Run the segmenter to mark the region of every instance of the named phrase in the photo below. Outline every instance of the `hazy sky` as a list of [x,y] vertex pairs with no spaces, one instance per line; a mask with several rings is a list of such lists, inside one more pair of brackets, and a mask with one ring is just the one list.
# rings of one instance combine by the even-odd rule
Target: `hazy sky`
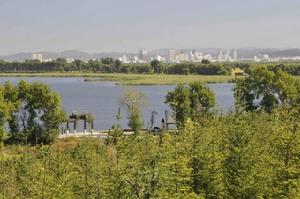
[[133,52],[140,48],[154,49],[159,48],[192,48],[215,47],[226,48],[249,47],[277,47],[281,48],[294,47],[300,47],[300,0],[0,0],[0,54],[2,55],[19,52],[48,51],[62,51],[68,49],[73,49],[94,52],[126,51]]

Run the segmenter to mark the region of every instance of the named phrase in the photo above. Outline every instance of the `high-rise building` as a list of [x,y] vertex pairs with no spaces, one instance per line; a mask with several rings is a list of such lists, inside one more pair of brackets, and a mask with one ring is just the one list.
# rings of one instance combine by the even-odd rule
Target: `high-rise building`
[[167,60],[165,58],[159,55],[156,56],[150,59],[155,60],[157,60],[161,62],[165,62]]
[[181,51],[181,53],[175,56],[177,57],[175,58],[176,60],[176,62],[180,62],[189,61],[189,54],[185,54],[184,51]]
[[238,59],[238,52],[239,51],[235,50],[233,52],[233,57],[234,61],[237,61]]
[[[204,59],[211,61],[213,57],[212,56],[211,54],[207,54],[203,56],[203,60]],[[202,60],[202,59],[201,58],[201,60]]]
[[224,59],[223,53],[222,50],[220,50],[218,56],[218,60],[220,61]]
[[128,63],[127,60],[127,56],[124,54],[123,56],[119,58],[120,61],[124,63]]
[[134,56],[133,59],[133,63],[138,63],[138,59],[139,60],[137,56]]
[[175,49],[171,49],[170,48],[169,53],[168,57],[169,55],[168,60],[171,62],[175,62],[176,60],[176,50]]
[[231,59],[230,52],[232,51],[229,49],[227,49],[224,59],[224,61],[230,61]]
[[146,61],[147,59],[147,53],[148,53],[146,49],[143,49],[139,50],[139,52],[138,56],[139,60],[141,60]]
[[42,62],[43,61],[43,57],[42,54],[38,53],[34,53],[33,55],[32,53],[32,60],[38,60]]
[[190,50],[189,57],[189,61],[190,61],[194,62],[195,60],[195,58],[196,50],[192,50],[191,52]]
[[268,54],[263,54],[262,57],[262,61],[270,61],[270,58]]

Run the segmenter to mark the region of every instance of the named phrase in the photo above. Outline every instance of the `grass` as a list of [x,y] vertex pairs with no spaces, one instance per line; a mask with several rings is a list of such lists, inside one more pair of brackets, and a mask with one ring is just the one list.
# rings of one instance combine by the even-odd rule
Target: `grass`
[[19,158],[22,157],[22,154],[29,153],[27,154],[32,153],[36,151],[36,148],[28,146],[14,145],[9,145],[5,146],[1,146],[0,149],[0,161],[2,160],[6,160],[15,158]]
[[300,76],[293,76],[297,79],[300,80]]
[[0,77],[81,77],[85,78],[85,81],[113,81],[117,83],[115,84],[122,85],[174,85],[180,83],[188,83],[196,81],[200,81],[204,83],[224,83],[231,82],[234,78],[233,76],[217,75],[180,75],[158,74],[131,74],[109,73],[90,73],[68,72],[62,72],[60,73],[56,72],[54,73],[47,73],[0,73]]
[[38,148],[44,147],[50,150],[62,152],[74,149],[81,142],[88,139],[97,141],[99,144],[99,140],[91,138],[81,138],[71,137],[69,138],[61,139],[57,139],[53,144],[49,145],[40,145],[36,146],[24,145],[10,145],[0,146],[0,161],[3,160],[7,160],[21,157],[25,154],[36,154]]

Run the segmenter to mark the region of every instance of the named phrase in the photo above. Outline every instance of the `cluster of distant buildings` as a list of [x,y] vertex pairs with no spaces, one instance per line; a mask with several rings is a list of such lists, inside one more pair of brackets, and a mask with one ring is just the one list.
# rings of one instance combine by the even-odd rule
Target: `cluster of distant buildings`
[[[198,63],[203,60],[207,60],[211,62],[234,62],[241,61],[264,62],[269,62],[287,60],[300,60],[300,56],[292,57],[280,57],[272,58],[267,54],[259,54],[251,58],[246,58],[239,56],[239,52],[237,49],[219,50],[218,53],[213,54],[200,52],[196,50],[183,50],[169,49],[168,52],[163,55],[158,54],[154,56],[148,53],[147,49],[140,49],[136,55],[131,55],[129,56],[125,54],[118,58],[122,63],[148,63],[153,60],[157,60],[161,62],[168,63],[172,63],[191,62]],[[43,59],[43,55],[40,53],[33,53],[32,56],[32,60],[38,60],[42,62],[49,62],[54,60],[52,59]],[[74,61],[74,58],[66,58],[66,62],[70,63]],[[87,62],[87,59],[82,60]]]
[[[149,62],[153,60],[157,60],[161,62],[171,63],[190,62],[200,62],[203,60],[216,61],[218,60],[214,60],[214,56],[210,54],[205,54],[196,50],[189,50],[191,51],[184,50],[180,50],[170,49],[167,56],[159,55],[154,56],[150,56],[148,55],[148,51],[145,49],[140,49],[137,56],[133,56],[129,57],[124,54],[123,56],[119,58],[120,61],[124,63],[145,63]],[[227,55],[223,57],[223,55],[221,55],[220,59],[224,61],[233,61],[229,55]],[[234,51],[236,60],[234,61],[237,61],[237,51]],[[221,53],[222,54],[222,50]]]
[[[50,62],[56,60],[51,58],[45,59],[43,58],[43,54],[41,53],[33,53],[32,56],[32,60],[39,60],[41,62]],[[75,61],[75,59],[73,58],[66,58],[66,61],[67,63],[71,63]]]
[[183,50],[169,49],[168,51],[168,55],[166,56],[158,55],[154,56],[150,56],[148,55],[148,51],[145,49],[140,49],[137,56],[129,57],[125,55],[124,55],[118,59],[124,63],[145,63],[149,62],[153,60],[157,60],[163,62],[170,63],[191,62],[196,62],[194,63],[200,62],[203,60],[207,60],[213,62],[217,62],[217,61],[221,62],[226,61],[238,61],[238,51],[236,50],[227,50],[225,54],[223,51],[220,51],[218,56],[213,56],[212,54],[199,52],[196,50]]
[[239,52],[237,49],[219,50],[218,54],[203,53],[196,50],[183,50],[169,49],[167,56],[158,55],[154,56],[149,56],[147,49],[140,49],[137,56],[129,57],[124,55],[118,59],[124,63],[146,63],[151,61],[156,60],[167,63],[195,62],[194,63],[200,62],[203,60],[207,60],[211,62],[234,62],[241,61],[264,62],[269,62],[287,60],[300,60],[300,56],[290,57],[278,57],[272,58],[267,54],[259,54],[251,58],[247,58],[239,56]]
[[43,55],[40,53],[33,53],[32,56],[32,60],[38,60],[42,62],[43,60],[44,62],[43,58]]
[[300,56],[286,57],[278,57],[272,58],[267,54],[259,54],[258,56],[254,56],[253,60],[250,59],[250,61],[261,62],[269,62],[284,61],[298,61],[300,60]]

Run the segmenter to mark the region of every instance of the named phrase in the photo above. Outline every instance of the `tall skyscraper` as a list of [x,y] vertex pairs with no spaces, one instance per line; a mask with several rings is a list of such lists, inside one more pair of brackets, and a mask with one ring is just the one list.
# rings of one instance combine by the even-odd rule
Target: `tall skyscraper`
[[196,58],[196,50],[194,49],[190,51],[189,56],[189,61],[190,61],[194,62]]
[[147,53],[148,53],[146,49],[140,49],[139,52],[138,56],[139,60],[141,60],[146,61],[147,59]]
[[184,50],[181,50],[179,55],[178,53],[175,57],[177,58],[175,58],[176,62],[180,62],[189,61],[189,54],[186,54]]
[[233,57],[234,61],[237,61],[238,59],[238,52],[239,51],[235,50],[233,52]]
[[38,60],[42,62],[43,60],[43,55],[39,53],[36,53],[32,54],[32,60]]
[[170,48],[169,53],[168,57],[169,55],[168,60],[171,62],[175,62],[176,60],[176,50],[175,49],[171,49]]
[[127,63],[127,56],[124,54],[121,58],[121,60],[123,63]]
[[220,61],[224,59],[223,53],[222,50],[220,50],[218,56],[218,60]]
[[230,54],[231,50],[229,49],[227,49],[227,50],[224,58],[226,62],[227,61],[231,60],[231,58]]

